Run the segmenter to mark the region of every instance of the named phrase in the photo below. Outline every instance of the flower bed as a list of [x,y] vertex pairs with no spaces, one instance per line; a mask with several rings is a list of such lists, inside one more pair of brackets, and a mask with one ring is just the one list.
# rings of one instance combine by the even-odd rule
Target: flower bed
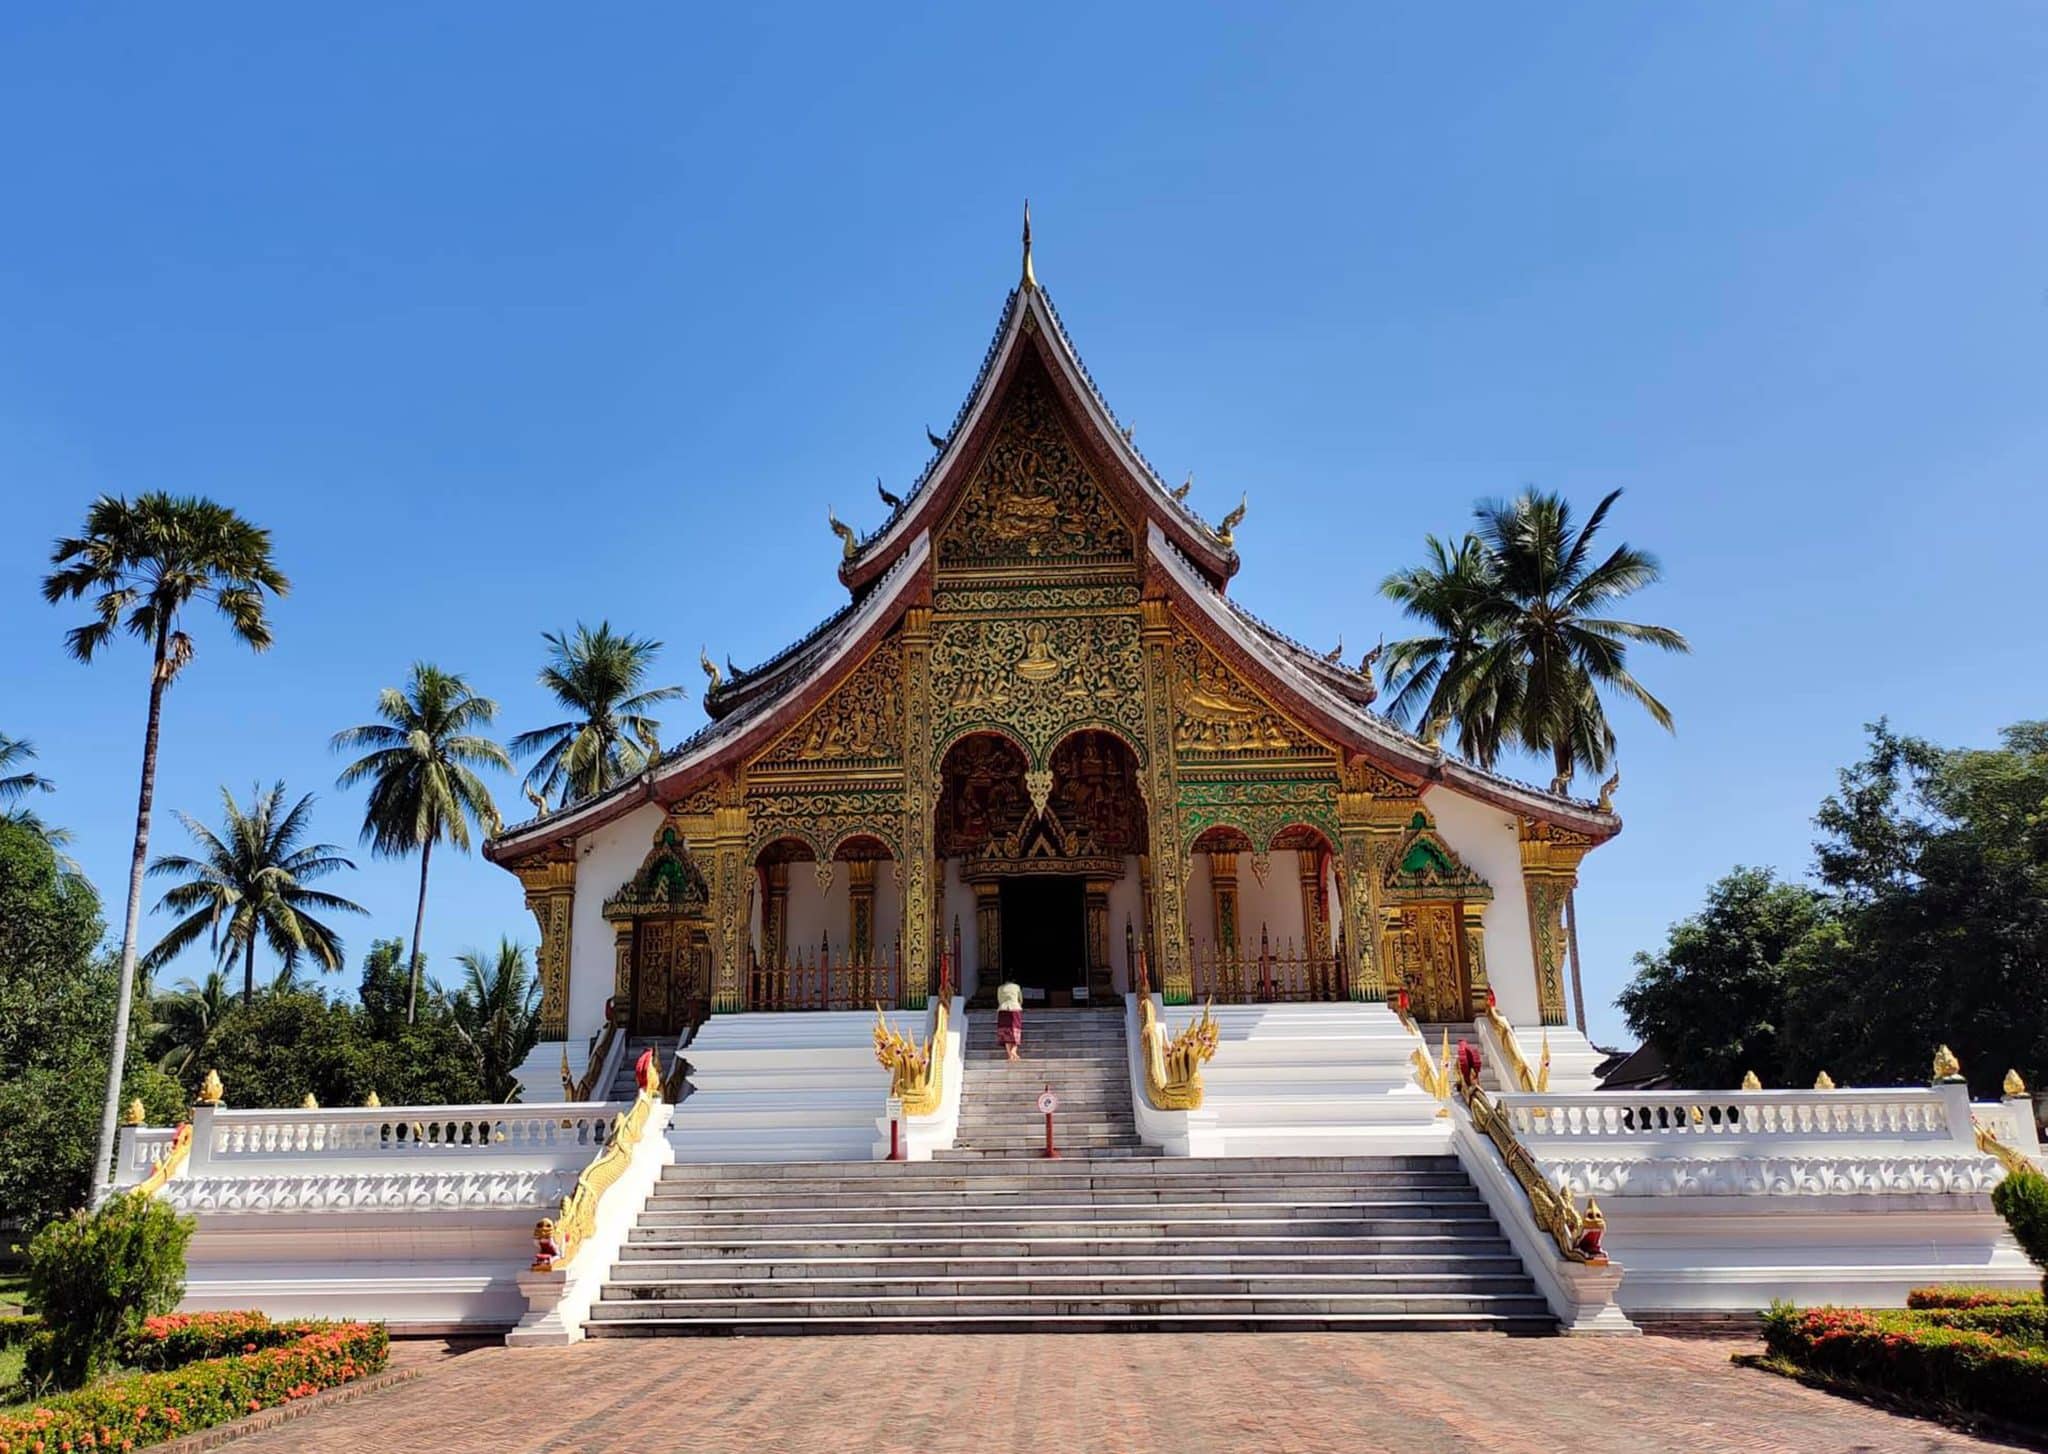
[[1970,1309],[1988,1307],[2027,1306],[2042,1307],[2044,1301],[2042,1292],[1983,1287],[1950,1286],[1921,1288],[1910,1291],[1907,1300],[1908,1309]]
[[[388,1337],[381,1323],[272,1323],[249,1313],[152,1320],[132,1341],[137,1350],[155,1342],[162,1358],[188,1352],[194,1361],[109,1379],[77,1391],[49,1398],[21,1413],[0,1416],[0,1454],[62,1454],[66,1451],[128,1450],[231,1421],[383,1370],[388,1359]],[[253,1343],[257,1351],[235,1351],[229,1356],[210,1356],[197,1348],[245,1348]],[[244,1342],[231,1346],[226,1340],[238,1334]]]
[[294,1342],[312,1333],[339,1326],[331,1323],[306,1321],[274,1322],[264,1313],[236,1311],[193,1314],[172,1314],[146,1319],[138,1331],[121,1339],[119,1357],[124,1366],[149,1371],[162,1371],[204,1359],[248,1354]]
[[1807,1309],[1776,1305],[1764,1319],[1765,1341],[1772,1357],[1799,1370],[1933,1407],[2039,1428],[2048,1420],[2048,1349],[2043,1346],[2048,1310],[2034,1304],[1875,1311],[1826,1307]]

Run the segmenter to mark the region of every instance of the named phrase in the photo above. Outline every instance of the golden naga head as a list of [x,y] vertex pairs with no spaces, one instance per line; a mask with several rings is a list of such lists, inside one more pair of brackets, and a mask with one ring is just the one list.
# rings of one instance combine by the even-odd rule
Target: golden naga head
[[828,524],[842,542],[843,559],[849,561],[855,558],[858,552],[857,536],[851,527],[838,519],[834,510],[828,506]]
[[203,1080],[197,1097],[201,1105],[218,1106],[222,1103],[224,1095],[224,1087],[217,1070],[209,1069]]
[[716,693],[722,684],[721,674],[718,668],[708,655],[708,647],[700,645],[700,666],[707,678],[709,685],[708,690]]
[[1935,1054],[1932,1067],[1933,1077],[1937,1082],[1950,1082],[1962,1079],[1962,1068],[1958,1059],[1947,1045],[1940,1045]]
[[1214,532],[1220,544],[1227,548],[1234,547],[1234,530],[1243,522],[1248,510],[1248,494],[1241,494],[1240,504],[1225,515]]

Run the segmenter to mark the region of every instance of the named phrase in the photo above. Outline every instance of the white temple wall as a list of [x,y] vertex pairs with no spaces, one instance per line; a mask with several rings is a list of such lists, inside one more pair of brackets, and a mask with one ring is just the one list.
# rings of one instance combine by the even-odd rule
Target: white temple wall
[[962,994],[971,997],[979,988],[977,920],[973,887],[961,881],[961,860],[945,859],[941,861],[944,885],[942,933],[950,939],[957,919],[960,938],[960,977]]
[[[1305,937],[1299,880],[1299,851],[1274,850],[1265,883],[1261,884],[1251,869],[1251,853],[1239,853],[1237,861],[1238,909],[1238,945],[1245,955],[1255,955],[1259,948],[1261,925],[1265,927],[1275,952],[1280,952],[1291,938],[1299,953]],[[1206,948],[1218,940],[1210,854],[1196,851],[1187,883],[1187,923],[1193,944]]]
[[666,816],[663,808],[650,802],[580,838],[576,843],[577,867],[572,919],[567,1038],[571,1043],[585,1042],[602,1027],[605,1000],[613,994],[616,961],[614,933],[601,908],[638,869],[650,850],[657,829]]
[[1144,941],[1143,885],[1136,855],[1125,855],[1124,875],[1112,883],[1109,894],[1109,937],[1108,951],[1114,984],[1119,994],[1131,991],[1126,951],[1126,924],[1130,927],[1132,939],[1141,946]]
[[1429,791],[1424,801],[1446,843],[1493,888],[1493,898],[1483,914],[1487,974],[1502,1013],[1514,1024],[1539,1024],[1541,1017],[1526,898],[1522,882],[1519,827],[1515,818],[1501,810],[1440,787]]

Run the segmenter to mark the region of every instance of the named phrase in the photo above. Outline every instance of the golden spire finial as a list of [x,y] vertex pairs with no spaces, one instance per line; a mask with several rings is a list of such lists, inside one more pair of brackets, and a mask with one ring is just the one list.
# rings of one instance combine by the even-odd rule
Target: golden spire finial
[[1834,1091],[1837,1087],[1832,1077],[1823,1069],[1815,1080],[1814,1087],[1815,1091]]
[[210,1069],[203,1079],[198,1096],[199,1104],[218,1106],[222,1103],[224,1096],[224,1087],[217,1071]]
[[2015,1069],[2009,1069],[2004,1078],[2002,1086],[2003,1095],[2010,1098],[2026,1096],[2027,1092],[2026,1084]]
[[319,1109],[319,1105],[314,1094],[309,1091],[303,1096],[300,1109],[309,1111]]
[[1022,239],[1022,258],[1021,287],[1034,290],[1037,286],[1033,264],[1031,222],[1028,198],[1024,201]]
[[1739,1087],[1744,1091],[1759,1091],[1763,1089],[1762,1083],[1754,1071],[1750,1070],[1745,1072]]
[[366,1097],[364,1104],[364,1108],[381,1108],[382,1103],[380,1098],[373,1089]]
[[1934,1080],[1938,1082],[1962,1080],[1962,1070],[1958,1059],[1945,1043],[1938,1047],[1933,1060],[1932,1069]]
[[140,1098],[134,1098],[127,1106],[124,1115],[124,1124],[137,1127],[145,1125],[146,1121],[146,1108]]

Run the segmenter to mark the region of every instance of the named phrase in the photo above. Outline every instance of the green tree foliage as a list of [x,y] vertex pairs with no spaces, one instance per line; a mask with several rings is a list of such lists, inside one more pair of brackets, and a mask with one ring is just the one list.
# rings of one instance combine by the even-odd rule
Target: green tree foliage
[[1427,627],[1426,634],[1388,645],[1383,673],[1394,693],[1387,710],[1398,721],[1419,721],[1429,736],[1454,726],[1460,753],[1488,768],[1510,747],[1551,757],[1558,778],[1567,784],[1578,767],[1605,772],[1616,741],[1601,694],[1614,691],[1639,703],[1660,726],[1672,727],[1670,711],[1636,679],[1626,663],[1631,644],[1685,653],[1688,641],[1673,629],[1619,619],[1608,614],[1617,603],[1659,579],[1656,557],[1623,543],[1597,561],[1592,547],[1620,490],[1604,496],[1581,528],[1563,497],[1530,489],[1514,500],[1482,502],[1475,510],[1477,529],[1452,547],[1430,536],[1427,564],[1387,576],[1381,591]]
[[[1841,1084],[1908,1084],[1926,1081],[1934,1046],[1945,1042],[1960,1056],[1975,1096],[1994,1097],[2008,1067],[2035,1083],[2048,1067],[2048,723],[2026,722],[2005,729],[1998,748],[1953,750],[1873,725],[1866,757],[1840,774],[1840,787],[1819,808],[1816,851],[1820,904],[1811,926],[1794,940],[1790,902],[1781,896],[1723,894],[1740,873],[1718,885],[1705,914],[1676,928],[1664,952],[1639,958],[1637,978],[1621,999],[1631,1025],[1677,1063],[1726,1069],[1750,1061],[1768,1081],[1804,1085],[1824,1068]],[[1770,1027],[1777,1049],[1775,1076],[1758,1049],[1761,1027]],[[1718,975],[1687,976],[1703,957],[1723,965]],[[1735,1003],[1712,1008],[1708,989],[1718,984]]]
[[1678,1085],[1700,1088],[1737,1086],[1747,1070],[1769,1078],[1781,1073],[1787,1050],[1780,1042],[1782,1008],[1797,952],[1817,929],[1833,921],[1829,899],[1809,886],[1779,882],[1769,869],[1736,868],[1710,888],[1703,911],[1673,927],[1667,945],[1655,954],[1637,953],[1635,979],[1616,999],[1633,1033],[1659,1047]]
[[97,1154],[94,1190],[104,1189],[111,1165],[135,987],[140,916],[165,692],[193,658],[196,644],[181,624],[186,609],[196,603],[210,604],[239,641],[260,652],[272,643],[265,599],[286,594],[290,583],[272,561],[270,534],[211,500],[155,492],[127,499],[101,495],[89,509],[82,534],[55,541],[42,590],[48,602],[91,598],[92,619],[66,633],[67,648],[78,661],[90,664],[122,630],[148,644],[152,656],[139,789]]
[[234,1008],[235,999],[224,972],[215,968],[200,984],[187,979],[174,991],[157,994],[152,1000],[148,1043],[161,1068],[174,1077],[186,1078],[213,1031]]
[[304,844],[313,797],[309,793],[287,810],[282,781],[267,791],[256,789],[246,810],[222,787],[223,832],[220,836],[186,814],[177,815],[200,850],[199,856],[164,855],[150,864],[149,875],[180,878],[156,907],[185,915],[142,960],[144,972],[152,973],[205,935],[223,970],[238,957],[244,965],[244,1002],[254,1000],[256,943],[261,936],[289,972],[307,957],[331,973],[342,968],[342,942],[337,932],[315,913],[365,913],[359,904],[311,887],[312,881],[355,866],[331,844]]
[[186,1083],[193,1092],[207,1069],[217,1070],[225,1086],[227,1104],[248,1107],[296,1107],[309,1092],[324,1107],[362,1105],[372,1092],[390,1105],[474,1103],[484,1099],[476,1058],[452,1017],[435,1005],[410,1026],[401,1020],[380,1033],[371,1016],[357,1006],[334,1002],[314,992],[263,993],[251,1004],[238,1007],[211,1036]]
[[[54,852],[38,833],[23,825],[0,822],[0,1127],[0,1217],[33,1228],[85,1202],[94,1170],[95,1127],[115,1009],[116,969],[98,948],[104,929],[97,896],[84,877],[60,871]],[[125,1073],[122,1099],[141,1098],[156,1124],[168,1124],[186,1103],[181,1088],[139,1055]]]
[[538,978],[531,971],[525,947],[503,937],[493,955],[470,949],[459,957],[465,979],[453,1002],[452,1015],[476,1057],[485,1096],[495,1102],[511,1101],[519,1087],[513,1073],[538,1041],[541,988]]
[[559,791],[564,804],[591,797],[642,770],[659,752],[659,721],[648,713],[656,704],[682,696],[680,686],[645,687],[662,643],[613,630],[606,621],[593,631],[580,622],[572,633],[543,633],[550,659],[537,679],[572,716],[569,720],[514,736],[509,745],[515,755],[539,754],[525,780],[527,790],[545,799]]
[[100,1209],[53,1220],[31,1241],[28,1254],[28,1290],[47,1327],[42,1342],[31,1347],[31,1378],[65,1388],[77,1388],[110,1367],[122,1335],[138,1329],[145,1319],[172,1311],[183,1294],[186,1247],[197,1223],[158,1199],[123,1194],[112,1197]]
[[2009,1174],[1993,1189],[1992,1205],[2003,1217],[2020,1247],[2044,1274],[2043,1293],[2048,1296],[2048,1176],[2027,1169]]
[[[474,731],[495,719],[497,703],[474,693],[463,678],[426,663],[415,663],[405,690],[386,688],[379,694],[378,711],[381,721],[346,729],[332,739],[334,749],[367,752],[341,772],[337,785],[370,784],[362,837],[379,856],[420,855],[420,881],[412,940],[412,963],[419,967],[431,854],[436,843],[444,841],[467,853],[472,820],[486,837],[502,826],[491,795],[475,770],[486,766],[511,771],[511,762],[500,745]],[[415,972],[408,1001],[408,1020],[415,1017],[420,979]]]
[[[22,802],[32,793],[52,793],[55,785],[26,766],[38,755],[29,740],[0,735],[0,820],[22,824],[37,832],[54,848],[66,847],[73,839],[69,830],[49,825]],[[69,861],[60,858],[60,865],[71,868]]]

